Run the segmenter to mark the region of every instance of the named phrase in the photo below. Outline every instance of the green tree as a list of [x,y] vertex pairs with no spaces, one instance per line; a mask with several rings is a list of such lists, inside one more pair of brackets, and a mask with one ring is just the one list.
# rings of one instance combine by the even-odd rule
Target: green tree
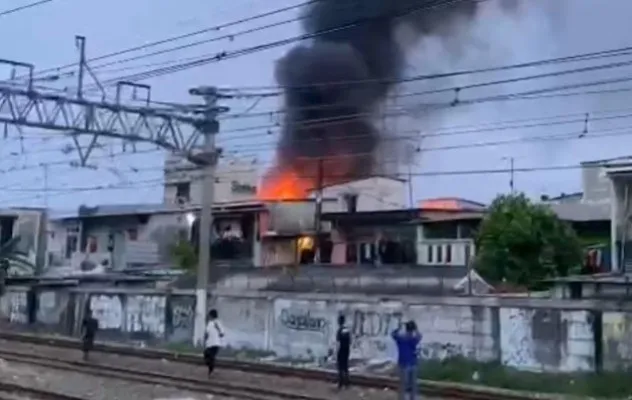
[[26,274],[33,274],[37,267],[29,261],[24,253],[19,250],[18,245],[21,239],[18,235],[9,240],[4,245],[0,246],[0,296],[6,292],[6,281],[7,277],[17,274],[23,275]]
[[543,279],[565,276],[581,266],[582,254],[580,242],[574,230],[566,223],[560,220],[552,210],[545,205],[532,203],[523,193],[515,195],[501,195],[494,200],[480,226],[477,237],[477,248],[476,267],[479,273],[491,282],[505,282],[521,286],[532,287],[537,286]]
[[171,248],[171,254],[176,267],[184,271],[189,272],[194,272],[196,268],[198,263],[198,259],[197,254],[195,248],[189,241],[180,239]]

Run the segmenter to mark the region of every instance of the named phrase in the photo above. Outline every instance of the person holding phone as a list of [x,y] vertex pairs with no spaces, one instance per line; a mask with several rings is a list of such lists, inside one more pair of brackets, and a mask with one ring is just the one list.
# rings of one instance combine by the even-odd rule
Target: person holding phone
[[404,326],[404,330],[401,326],[392,333],[392,337],[397,345],[398,353],[398,363],[400,379],[399,392],[399,399],[404,400],[408,399],[413,400],[417,397],[417,383],[418,361],[418,347],[421,341],[422,336],[418,331],[414,321],[409,321]]

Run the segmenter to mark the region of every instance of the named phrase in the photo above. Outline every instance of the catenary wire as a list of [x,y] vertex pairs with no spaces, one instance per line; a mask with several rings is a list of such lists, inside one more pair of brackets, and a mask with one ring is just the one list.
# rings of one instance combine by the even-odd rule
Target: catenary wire
[[[355,27],[367,23],[388,19],[398,19],[425,10],[433,10],[439,7],[449,6],[465,0],[437,0],[437,4],[412,7],[404,11],[399,12],[392,15],[384,15],[376,17],[364,18],[345,24],[331,28],[318,31],[313,33],[303,34],[296,36],[255,46],[233,51],[223,51],[196,61],[178,64],[174,66],[155,69],[123,77],[105,81],[103,85],[110,85],[120,80],[131,81],[137,81],[170,74],[181,71],[197,67],[211,63],[239,57],[282,46],[307,40],[327,34],[337,32]],[[471,0],[478,2],[484,2],[490,0]]]
[[[299,4],[284,7],[229,22],[208,27],[181,35],[173,36],[148,43],[127,48],[88,59],[87,62],[91,62],[103,60],[143,50],[189,38],[211,32],[217,31],[242,24],[254,21],[278,14],[297,9],[322,0],[313,0],[303,2]],[[36,76],[59,71],[65,69],[76,67],[79,63],[69,63],[64,65],[45,69],[36,72]]]
[[49,3],[53,1],[54,0],[40,0],[42,1],[38,1],[17,7],[3,11],[0,11],[0,17],[12,14],[19,12]]

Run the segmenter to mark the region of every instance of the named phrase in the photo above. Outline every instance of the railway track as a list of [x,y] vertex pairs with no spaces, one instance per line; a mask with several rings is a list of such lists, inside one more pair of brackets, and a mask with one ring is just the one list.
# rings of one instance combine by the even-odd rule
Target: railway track
[[0,400],[17,400],[21,399],[38,400],[89,400],[82,398],[40,389],[33,388],[7,382],[0,382]]
[[[60,370],[82,373],[106,378],[119,379],[137,383],[166,386],[188,391],[227,397],[243,400],[327,400],[320,397],[315,397],[302,394],[270,389],[259,386],[249,386],[241,384],[234,384],[218,381],[209,381],[142,370],[118,367],[101,363],[83,362],[72,360],[67,360],[24,352],[0,350],[0,358],[17,363],[22,363]],[[77,400],[74,398],[55,398],[49,397],[50,400]]]
[[[449,383],[422,381],[420,387],[422,394],[428,397],[456,399],[481,400],[526,400],[537,399],[541,400],[554,399],[555,396],[524,393],[512,391]],[[275,364],[227,359],[218,359],[218,366],[225,369],[279,376],[293,377],[319,381],[332,381],[336,378],[333,372],[320,369],[299,368]],[[180,353],[162,350],[141,348],[115,344],[97,343],[94,350],[106,353],[147,359],[164,360],[202,365],[203,361],[199,355],[188,353]],[[63,348],[79,349],[81,344],[78,340],[69,338],[56,337],[0,331],[0,339],[25,343]],[[354,385],[382,390],[387,389],[397,389],[397,381],[392,378],[383,376],[354,374],[353,379]],[[308,397],[280,397],[287,399],[294,399],[313,400]],[[257,393],[254,397],[244,397],[244,400],[252,398],[268,400]]]

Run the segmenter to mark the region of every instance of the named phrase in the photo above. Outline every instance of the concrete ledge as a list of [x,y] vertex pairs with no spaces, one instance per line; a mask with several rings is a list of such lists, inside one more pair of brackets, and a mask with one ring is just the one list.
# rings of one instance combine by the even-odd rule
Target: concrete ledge
[[[421,391],[424,395],[451,398],[463,398],[475,400],[527,400],[531,399],[552,400],[561,400],[580,399],[572,396],[525,392],[481,386],[448,382],[441,382],[422,380],[421,385]],[[219,366],[229,369],[238,369],[244,371],[282,375],[296,375],[303,378],[323,380],[334,380],[336,376],[334,372],[324,369],[300,367],[292,367],[277,363],[249,362],[225,358],[221,358],[217,360]],[[162,359],[203,365],[202,355],[186,352],[180,353],[166,350],[141,348],[115,343],[99,341],[94,345],[96,351],[153,359]],[[74,338],[60,336],[31,334],[0,331],[0,339],[65,348],[79,349],[81,345],[80,341]],[[395,379],[383,376],[362,374],[354,374],[351,379],[359,385],[380,389],[388,388],[396,389],[398,384]]]

